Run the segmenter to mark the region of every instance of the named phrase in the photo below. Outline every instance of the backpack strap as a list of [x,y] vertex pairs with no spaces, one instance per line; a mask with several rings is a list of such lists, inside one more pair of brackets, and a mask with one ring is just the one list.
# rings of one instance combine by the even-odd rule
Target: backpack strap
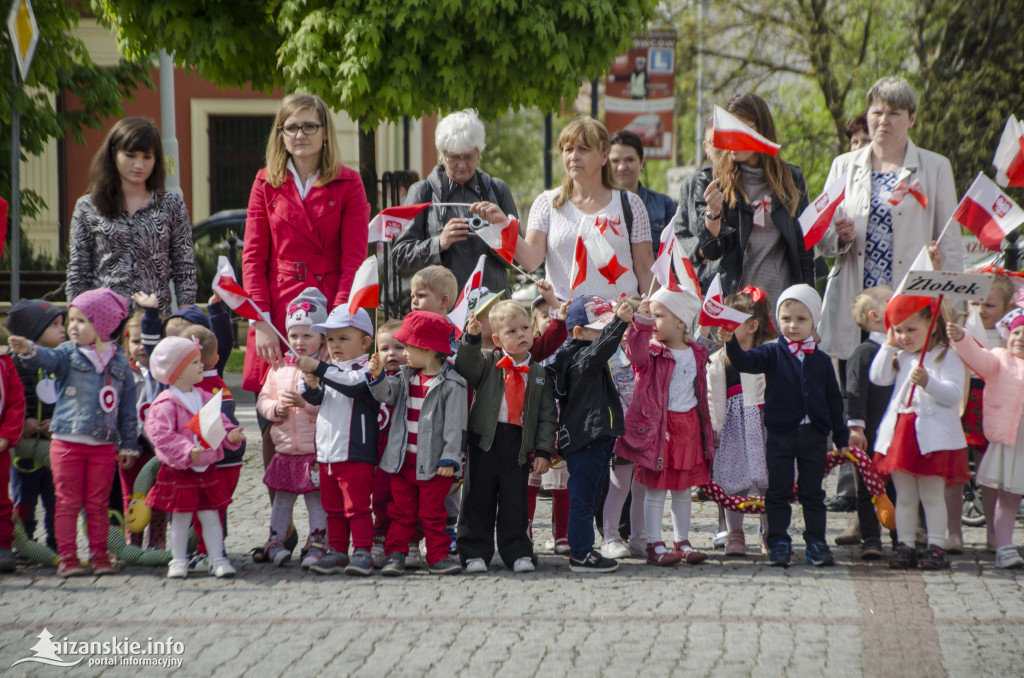
[[628,191],[622,190],[620,193],[621,207],[626,225],[629,242],[632,243],[632,238],[633,214],[628,195],[629,195]]

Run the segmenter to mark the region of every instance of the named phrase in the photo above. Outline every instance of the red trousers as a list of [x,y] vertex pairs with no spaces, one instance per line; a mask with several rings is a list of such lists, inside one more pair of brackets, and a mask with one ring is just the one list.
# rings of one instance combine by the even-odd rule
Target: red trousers
[[108,529],[108,505],[116,467],[117,450],[113,444],[101,445],[91,445],[55,440],[51,442],[51,465],[56,496],[54,522],[54,529],[60,558],[77,558],[77,519],[80,509],[85,509],[90,554],[107,553]]
[[[239,482],[241,465],[236,465],[227,467],[217,467],[217,476],[218,483],[231,498]],[[193,515],[193,519],[192,524],[198,539],[197,549],[199,553],[206,554],[208,553],[203,537],[202,527],[197,515]],[[226,521],[227,507],[219,510],[223,531],[223,537],[226,541],[228,534]]]
[[327,516],[328,545],[341,553],[348,553],[350,535],[353,549],[371,550],[373,538],[373,522],[371,512],[371,495],[373,486],[375,466],[363,462],[347,461],[338,463],[319,463],[321,502]]
[[10,496],[10,479],[11,459],[9,449],[0,454],[0,492],[0,548],[10,549],[12,545],[14,530],[13,512],[14,508],[13,502]]
[[446,531],[447,512],[444,501],[452,486],[452,478],[437,475],[426,481],[417,480],[415,455],[407,454],[404,463],[398,473],[391,475],[391,486],[392,502],[389,507],[390,525],[388,529],[384,551],[389,554],[396,552],[406,553],[418,527],[421,526],[426,542],[426,560],[429,566],[447,557],[451,540]]

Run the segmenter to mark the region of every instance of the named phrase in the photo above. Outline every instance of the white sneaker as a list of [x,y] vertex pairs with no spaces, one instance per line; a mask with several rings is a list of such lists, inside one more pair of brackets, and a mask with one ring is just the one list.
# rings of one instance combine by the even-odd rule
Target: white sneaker
[[377,569],[382,568],[386,560],[385,547],[385,543],[375,540],[372,545],[370,553],[372,562]]
[[[488,569],[487,565],[483,558],[471,558],[466,561],[465,572],[467,574],[487,573]],[[518,566],[518,561],[516,561],[516,565]]]
[[646,559],[647,555],[646,547],[647,543],[646,534],[641,534],[630,538],[628,545],[629,555],[635,558],[642,558]]
[[995,567],[1005,569],[1019,569],[1024,567],[1024,561],[1015,547],[1011,545],[997,547],[995,553]]
[[425,568],[427,565],[421,554],[420,548],[418,543],[411,543],[409,546],[408,553],[405,562],[405,568]]
[[713,548],[718,549],[722,549],[725,547],[725,543],[729,533],[727,529],[716,533],[713,539]]
[[514,563],[513,569],[515,573],[535,572],[535,565],[530,557],[519,557]]
[[181,559],[172,559],[168,566],[167,578],[179,578],[183,579],[187,577],[189,570],[189,561],[186,557]]
[[604,541],[600,549],[601,555],[607,558],[616,559],[625,558],[631,556],[630,551],[621,539],[609,539]]
[[210,575],[220,578],[233,577],[236,573],[236,571],[226,557],[220,557],[216,558],[211,558]]

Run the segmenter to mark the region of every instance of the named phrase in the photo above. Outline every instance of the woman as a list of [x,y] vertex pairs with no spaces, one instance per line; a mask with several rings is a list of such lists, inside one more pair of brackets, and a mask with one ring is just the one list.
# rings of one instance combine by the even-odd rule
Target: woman
[[[697,211],[696,227],[703,256],[711,260],[719,259],[723,294],[731,295],[749,284],[763,289],[769,297],[769,308],[774,310],[779,294],[789,286],[800,283],[814,284],[813,252],[805,250],[801,229],[797,219],[808,203],[806,184],[800,169],[776,156],[756,152],[731,150],[717,153],[712,175],[699,174],[695,188]],[[776,128],[767,103],[753,92],[732,97],[726,107],[727,111],[771,141],[777,142]]]
[[[601,123],[588,117],[581,117],[570,122],[560,133],[558,143],[565,171],[561,187],[541,193],[531,207],[526,237],[517,244],[516,257],[526,270],[533,271],[544,262],[548,279],[559,298],[592,294],[608,299],[616,299],[623,294],[634,296],[648,292],[652,278],[651,270],[654,260],[648,216],[643,201],[634,193],[625,192],[617,181],[609,158],[611,147],[608,131]],[[574,291],[569,280],[574,273],[574,253],[578,236],[595,227],[596,217],[605,217],[603,236],[614,251],[619,263],[627,269],[613,285],[597,270],[592,255],[588,257],[585,280]]]
[[139,291],[156,294],[162,314],[172,313],[172,282],[178,306],[194,304],[196,291],[195,268],[190,219],[181,195],[164,191],[165,174],[160,133],[151,121],[136,116],[120,120],[112,127],[92,161],[88,193],[77,200],[72,218],[70,232],[70,258],[67,275],[66,296],[70,300],[87,290],[106,287],[127,298]]
[[[435,145],[441,159],[427,179],[413,184],[402,204],[416,204],[426,202],[462,203],[471,204],[484,201],[497,204],[504,214],[517,217],[518,213],[508,186],[499,179],[493,178],[478,168],[485,145],[484,127],[475,110],[468,109],[447,115],[438,124],[435,134]],[[488,254],[484,270],[483,285],[496,292],[508,289],[507,269],[502,259],[480,238],[469,233],[467,219],[471,211],[464,207],[427,208],[417,215],[413,222],[395,239],[391,260],[403,277],[410,278],[420,269],[430,265],[442,265],[453,272],[460,290],[472,273],[481,254]]]
[[643,144],[638,134],[628,130],[622,130],[613,134],[610,139],[611,149],[609,156],[618,183],[627,190],[640,196],[647,210],[651,233],[653,249],[657,251],[663,229],[672,219],[676,211],[676,206],[673,200],[667,195],[650,190],[639,181],[640,174],[645,168]]
[[[821,348],[838,359],[846,360],[860,342],[860,335],[851,312],[852,301],[862,290],[878,285],[897,286],[922,248],[937,240],[942,266],[945,270],[961,271],[963,267],[963,247],[959,227],[952,227],[938,240],[958,202],[950,163],[944,156],[916,147],[908,135],[916,119],[917,94],[903,78],[888,76],[877,81],[867,93],[867,120],[871,141],[868,146],[840,156],[833,161],[827,183],[846,175],[845,198],[818,247],[823,256],[836,258],[824,296],[822,319],[820,324]],[[928,202],[923,207],[909,192],[894,206],[888,200],[899,185],[922,191]]]
[[[271,322],[283,333],[287,303],[308,287],[317,287],[327,298],[332,308],[347,301],[355,272],[367,255],[369,207],[359,173],[342,165],[333,120],[324,102],[316,95],[297,93],[286,96],[279,107],[266,149],[267,166],[256,174],[249,201],[242,261],[243,284],[259,308],[270,313]],[[258,321],[249,330],[243,373],[243,389],[259,393],[270,363],[278,364],[282,357],[282,343],[267,321]]]

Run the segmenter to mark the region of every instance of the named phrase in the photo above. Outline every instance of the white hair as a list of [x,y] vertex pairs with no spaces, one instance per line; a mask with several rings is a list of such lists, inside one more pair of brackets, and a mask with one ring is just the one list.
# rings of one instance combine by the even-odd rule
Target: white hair
[[442,153],[466,153],[475,149],[482,153],[485,148],[485,134],[484,127],[475,109],[466,109],[445,116],[438,124],[435,133],[435,148]]

